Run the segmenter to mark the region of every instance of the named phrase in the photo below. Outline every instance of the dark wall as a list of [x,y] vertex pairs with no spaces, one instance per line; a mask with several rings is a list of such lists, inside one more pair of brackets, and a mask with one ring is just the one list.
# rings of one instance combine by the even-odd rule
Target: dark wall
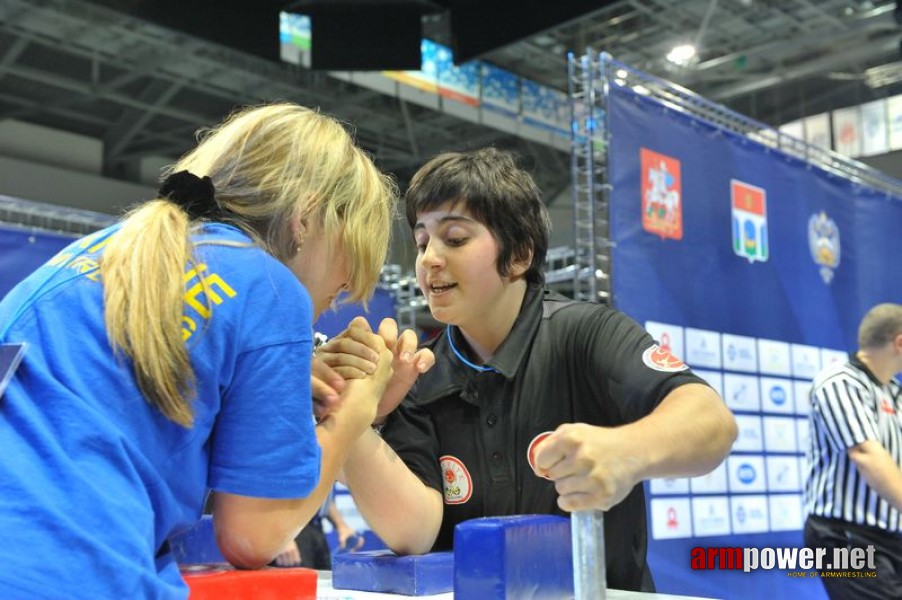
[[900,150],[876,156],[856,159],[865,164],[897,179],[902,180],[902,150]]

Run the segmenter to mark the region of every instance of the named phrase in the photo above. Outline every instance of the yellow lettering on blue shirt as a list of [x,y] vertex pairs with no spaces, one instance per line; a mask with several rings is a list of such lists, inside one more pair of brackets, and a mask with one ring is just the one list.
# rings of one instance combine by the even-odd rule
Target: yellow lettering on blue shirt
[[99,264],[95,259],[79,254],[74,254],[70,252],[61,252],[51,258],[47,262],[45,266],[66,269],[71,269],[93,281],[100,281],[100,275]]
[[97,243],[92,243],[105,232],[98,232],[87,236],[78,242],[75,248],[81,250],[77,252],[65,251],[60,252],[47,261],[46,266],[69,269],[73,270],[93,281],[100,281],[99,261],[87,256],[94,254],[108,243],[112,236],[107,235],[104,239]]
[[46,264],[48,266],[61,266],[68,262],[73,257],[73,253],[69,252],[60,252],[52,257]]
[[95,260],[86,256],[80,255],[75,258],[65,266],[68,268],[74,270],[80,274],[84,274],[90,272],[99,268],[99,263]]
[[87,248],[87,253],[91,254],[95,253],[109,243],[113,236],[112,235],[108,235],[97,244],[91,245],[97,237],[105,233],[101,231],[87,236],[80,241],[79,247],[83,249]]
[[[235,297],[237,293],[220,275],[213,273],[202,275],[208,268],[206,264],[200,263],[185,273],[184,279],[187,289],[184,298],[186,304],[205,320],[212,318],[212,306],[221,304],[225,301],[223,294],[229,298]],[[188,340],[197,329],[197,322],[189,316],[183,316],[182,323],[182,332],[183,340]],[[199,279],[193,286],[187,287],[194,278]],[[203,296],[209,304],[203,302],[201,298]]]
[[183,341],[187,341],[196,330],[197,326],[195,320],[190,317],[183,315],[182,320],[183,325],[182,329],[182,333]]

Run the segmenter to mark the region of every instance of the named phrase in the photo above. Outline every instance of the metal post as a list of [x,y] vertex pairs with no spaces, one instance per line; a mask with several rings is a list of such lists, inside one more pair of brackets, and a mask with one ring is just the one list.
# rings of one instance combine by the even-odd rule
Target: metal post
[[571,526],[574,582],[574,594],[575,600],[606,600],[606,559],[604,542],[603,519],[603,512],[599,510],[588,510],[571,513]]

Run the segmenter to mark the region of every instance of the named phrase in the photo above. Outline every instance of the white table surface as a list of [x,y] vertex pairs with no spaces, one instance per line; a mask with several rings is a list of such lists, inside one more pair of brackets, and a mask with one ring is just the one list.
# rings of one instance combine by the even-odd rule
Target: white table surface
[[[337,590],[332,587],[332,571],[318,571],[317,600],[397,600],[402,598],[410,600],[451,600],[455,597],[452,592],[431,595],[415,596],[409,596],[400,594],[382,593],[347,590]],[[699,597],[653,593],[647,593],[608,589],[607,594],[607,600],[704,600]]]

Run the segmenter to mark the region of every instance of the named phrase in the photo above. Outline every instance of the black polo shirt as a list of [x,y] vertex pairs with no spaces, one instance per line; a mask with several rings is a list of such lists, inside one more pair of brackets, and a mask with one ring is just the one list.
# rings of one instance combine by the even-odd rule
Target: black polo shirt
[[[444,494],[444,518],[434,550],[451,549],[455,524],[476,517],[522,514],[566,514],[556,506],[557,495],[552,482],[535,475],[528,461],[528,449],[535,437],[568,422],[617,427],[647,416],[671,390],[686,383],[705,383],[678,362],[668,362],[666,353],[655,354],[656,344],[649,334],[626,315],[604,305],[578,302],[539,287],[530,287],[512,331],[485,366],[492,370],[480,371],[466,365],[455,353],[444,333],[430,343],[436,357],[436,365],[420,378],[400,407],[391,415],[383,431],[384,438],[423,482]],[[608,586],[619,589],[654,591],[646,563],[647,534],[643,485],[638,484],[622,502],[606,513],[605,530]],[[452,326],[453,346],[472,361],[468,346],[458,330]]]

